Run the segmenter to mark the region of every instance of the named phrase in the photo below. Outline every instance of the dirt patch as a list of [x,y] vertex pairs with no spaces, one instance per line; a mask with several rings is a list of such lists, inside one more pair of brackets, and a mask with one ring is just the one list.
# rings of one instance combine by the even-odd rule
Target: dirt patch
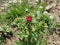
[[[60,27],[55,30],[57,31],[53,31],[53,34],[49,36],[49,41],[50,45],[60,45]],[[60,23],[60,4],[57,5],[50,10],[50,14],[54,16],[56,19],[57,23]]]

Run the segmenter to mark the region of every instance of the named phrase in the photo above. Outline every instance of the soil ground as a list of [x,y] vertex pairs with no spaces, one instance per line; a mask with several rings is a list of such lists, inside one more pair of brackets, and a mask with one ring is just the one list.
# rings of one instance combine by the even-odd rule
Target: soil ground
[[[60,45],[60,27],[59,28],[55,28],[57,29],[51,33],[53,34],[49,36],[49,39],[50,45]],[[60,4],[57,5],[51,9],[50,14],[54,16],[55,17],[56,17],[57,24],[58,23],[60,23]]]

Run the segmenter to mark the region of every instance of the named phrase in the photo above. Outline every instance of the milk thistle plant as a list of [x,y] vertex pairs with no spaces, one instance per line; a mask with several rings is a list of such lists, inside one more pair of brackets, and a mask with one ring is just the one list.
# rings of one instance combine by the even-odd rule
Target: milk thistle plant
[[[10,26],[10,28],[8,27],[9,28],[8,33],[11,33],[11,34],[9,34],[10,35],[10,37],[8,36],[8,34],[6,34],[6,36],[8,36],[8,37],[5,38],[8,38],[9,37],[9,40],[13,36],[14,33],[13,33],[14,32],[13,29],[11,29],[12,26],[13,28],[17,28],[17,31],[19,31],[15,36],[19,36],[19,41],[16,41],[15,45],[48,45],[49,43],[48,43],[48,37],[47,36],[49,35],[49,31],[52,29],[55,28],[56,25],[55,19],[53,18],[53,16],[52,16],[47,11],[45,11],[45,6],[46,6],[46,3],[40,3],[39,4],[37,3],[37,4],[30,4],[27,2],[27,0],[26,1],[22,0],[22,3],[16,2],[16,3],[9,3],[7,8],[8,9],[5,15],[4,15],[4,18],[3,18],[3,16],[0,16],[1,17],[1,19],[4,19],[4,21],[3,22],[5,23],[2,23],[2,21],[1,22],[3,25],[7,25],[5,26],[6,27],[6,26]],[[6,28],[6,30],[8,29]],[[4,31],[4,29],[2,31]],[[46,38],[44,38],[45,36]],[[7,31],[6,32],[7,33]],[[5,22],[4,22],[5,21]],[[54,22],[54,23],[53,22]],[[4,27],[3,27],[4,28]],[[5,32],[4,32],[5,33]],[[16,32],[15,32],[16,33]],[[5,35],[5,34],[4,35]]]

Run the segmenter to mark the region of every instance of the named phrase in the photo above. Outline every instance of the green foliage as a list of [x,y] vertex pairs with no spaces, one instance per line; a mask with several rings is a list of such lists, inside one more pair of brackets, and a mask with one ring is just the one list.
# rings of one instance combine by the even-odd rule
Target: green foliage
[[[48,41],[47,41],[48,40],[47,38],[44,39],[44,36],[48,36],[49,32],[50,29],[55,28],[56,25],[55,24],[57,23],[55,22],[54,18],[52,16],[47,13],[46,13],[47,11],[45,11],[45,6],[47,5],[45,3],[41,3],[36,5],[36,4],[29,4],[29,3],[27,3],[27,0],[26,1],[23,1],[23,3],[11,3],[11,4],[9,4],[9,6],[8,6],[8,11],[6,12],[6,15],[4,16],[4,18],[3,18],[3,16],[2,17],[0,16],[2,20],[2,18],[5,19],[2,21],[1,22],[4,22],[4,20],[5,20],[6,23],[5,24],[3,23],[3,31],[7,35],[7,30],[8,32],[12,31],[12,28],[11,28],[12,26],[15,28],[15,27],[17,27],[17,31],[19,31],[19,33],[16,36],[19,36],[20,40],[16,42],[16,45],[48,45]],[[32,17],[32,21],[31,21],[30,22],[27,20],[28,19],[27,17],[30,16]],[[54,22],[54,23],[53,22]]]

